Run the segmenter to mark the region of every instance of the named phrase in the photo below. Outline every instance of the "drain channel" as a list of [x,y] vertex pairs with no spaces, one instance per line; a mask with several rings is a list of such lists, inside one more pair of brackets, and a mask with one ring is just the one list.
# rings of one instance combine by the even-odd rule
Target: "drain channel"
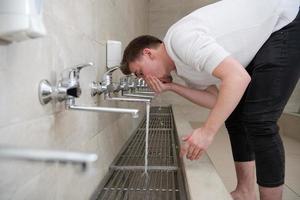
[[184,181],[182,174],[181,162],[178,159],[178,142],[176,130],[173,119],[172,108],[170,107],[151,107],[150,114],[150,120],[148,158],[148,178],[143,174],[144,170],[145,140],[145,119],[143,119],[141,123],[123,147],[118,155],[110,166],[109,172],[100,185],[98,189],[92,198],[98,200],[111,199],[116,200],[120,199],[137,200],[141,199],[168,200],[183,200],[187,199]]
[[148,180],[143,174],[143,170],[136,171],[126,170],[128,171],[117,170],[112,176],[105,186],[104,186],[103,190],[99,196],[99,199],[110,199],[115,200],[120,199],[124,200],[126,199],[130,200],[135,199],[155,199],[170,200],[179,199],[179,187],[176,180],[176,171],[148,171]]
[[[151,110],[150,113],[150,120],[149,129],[153,129],[157,130],[158,129],[167,129],[171,130],[173,129],[172,118],[171,114],[165,115],[159,115],[151,113]],[[146,119],[144,119],[140,127],[141,129],[145,129],[146,121]]]
[[159,114],[168,114],[170,115],[172,113],[171,108],[167,106],[165,107],[155,106],[157,107],[151,107],[150,113]]
[[[170,130],[157,130],[153,129],[149,131],[148,159],[149,167],[154,166],[173,166],[173,167],[177,166],[176,154],[175,149],[175,145],[173,144],[172,131]],[[116,163],[113,163],[112,166],[140,166],[144,167],[145,143],[145,131],[141,129],[138,129],[134,136],[129,144],[120,156]]]

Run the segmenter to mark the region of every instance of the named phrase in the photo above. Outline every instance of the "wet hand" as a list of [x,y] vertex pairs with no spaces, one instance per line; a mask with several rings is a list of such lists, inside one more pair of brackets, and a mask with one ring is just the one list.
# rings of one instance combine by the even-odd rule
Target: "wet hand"
[[165,91],[170,90],[171,86],[172,83],[163,83],[156,77],[152,76],[148,76],[144,78],[146,79],[145,80],[150,88],[157,94],[159,94]]
[[182,157],[186,155],[186,158],[192,160],[198,160],[201,156],[207,149],[212,142],[213,140],[213,134],[209,133],[202,128],[197,128],[199,129],[195,129],[192,133],[185,136],[182,139],[184,143],[183,144],[181,147],[180,156]]

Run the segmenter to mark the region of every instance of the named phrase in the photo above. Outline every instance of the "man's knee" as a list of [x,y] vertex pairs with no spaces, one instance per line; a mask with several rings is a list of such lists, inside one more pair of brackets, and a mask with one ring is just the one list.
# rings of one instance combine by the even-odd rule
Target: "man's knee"
[[249,138],[249,141],[255,153],[256,152],[264,151],[277,145],[278,133],[279,129],[277,123],[274,121],[270,121],[250,120],[243,120],[243,124],[245,131]]
[[245,130],[250,136],[262,136],[260,137],[267,136],[271,136],[277,134],[279,130],[279,128],[277,124],[277,120],[273,120],[267,121],[269,120],[251,119],[246,119],[246,120],[242,118],[242,122]]

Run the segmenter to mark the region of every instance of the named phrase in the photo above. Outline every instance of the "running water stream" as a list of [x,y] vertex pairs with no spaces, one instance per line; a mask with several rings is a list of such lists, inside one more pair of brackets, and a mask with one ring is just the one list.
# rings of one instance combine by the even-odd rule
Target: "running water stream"
[[146,123],[145,132],[146,130],[145,137],[145,160],[144,173],[147,177],[148,175],[148,150],[149,134],[149,128],[150,112],[150,104],[151,106],[150,102],[146,102]]

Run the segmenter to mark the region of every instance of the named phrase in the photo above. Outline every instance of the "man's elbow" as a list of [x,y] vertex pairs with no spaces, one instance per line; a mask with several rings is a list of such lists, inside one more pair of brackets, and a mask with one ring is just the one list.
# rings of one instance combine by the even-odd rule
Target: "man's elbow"
[[242,72],[244,73],[240,73],[240,74],[235,76],[235,80],[236,84],[237,84],[245,88],[245,90],[251,81],[251,78],[249,74],[246,72]]
[[251,76],[246,72],[244,73],[243,74],[242,78],[245,85],[248,86],[251,81]]

